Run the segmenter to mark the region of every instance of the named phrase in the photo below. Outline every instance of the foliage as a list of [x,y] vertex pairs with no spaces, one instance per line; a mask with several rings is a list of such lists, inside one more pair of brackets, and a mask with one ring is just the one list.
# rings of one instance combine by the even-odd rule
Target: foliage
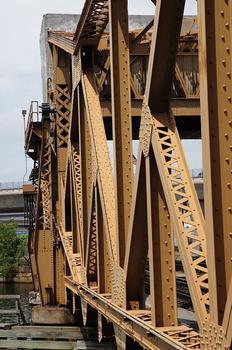
[[21,259],[25,257],[25,252],[27,247],[28,239],[28,235],[26,234],[24,234],[22,235],[17,236],[17,246],[16,259],[18,259],[19,263]]
[[16,230],[17,226],[13,221],[8,223],[0,223],[0,275],[6,278],[10,276],[13,269],[20,265],[22,262],[27,244],[27,235],[17,236],[16,234]]

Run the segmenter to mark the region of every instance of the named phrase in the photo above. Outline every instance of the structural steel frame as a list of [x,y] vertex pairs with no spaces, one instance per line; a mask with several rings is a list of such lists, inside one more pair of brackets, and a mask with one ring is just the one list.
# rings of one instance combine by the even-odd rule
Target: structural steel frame
[[[107,323],[112,323],[118,349],[146,348],[151,349],[230,349],[232,337],[232,167],[232,101],[231,97],[232,3],[228,0],[198,0],[198,42],[194,35],[187,37],[191,53],[186,53],[186,42],[180,38],[185,0],[156,0],[154,19],[143,29],[134,33],[128,32],[128,0],[86,0],[75,34],[49,32],[48,38],[53,58],[53,76],[48,83],[48,103],[56,108],[49,119],[42,117],[40,132],[29,125],[27,129],[26,150],[31,140],[36,149],[39,168],[35,225],[30,234],[30,251],[35,288],[39,289],[43,304],[66,304],[68,289],[80,300],[84,326],[96,309],[100,341],[108,332]],[[201,100],[201,122],[204,162],[205,215],[203,215],[187,165],[178,132],[178,115],[199,115],[199,95]],[[177,242],[195,313],[199,331],[184,325],[178,325],[177,312],[174,236]],[[195,54],[199,48],[200,85],[191,96],[177,62],[177,54]],[[144,92],[139,88],[132,76],[131,67],[138,56],[149,56]],[[145,308],[144,291],[144,274],[147,257],[149,261],[150,283],[150,309]],[[132,141],[137,137],[139,141],[136,174],[133,175]],[[172,100],[173,86],[178,86],[183,98]],[[140,117],[139,132],[135,138],[133,124],[135,117]],[[107,140],[112,137],[113,149],[110,154]],[[109,138],[106,127],[108,118],[111,120]],[[28,130],[38,136],[32,140]],[[110,99],[104,98],[108,87]],[[182,113],[178,107],[181,102],[184,107]],[[109,35],[104,31],[109,22]]]

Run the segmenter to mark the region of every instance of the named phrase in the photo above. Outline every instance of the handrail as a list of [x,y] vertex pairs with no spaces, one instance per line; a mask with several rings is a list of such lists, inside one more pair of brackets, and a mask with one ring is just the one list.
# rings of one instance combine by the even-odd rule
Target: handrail
[[[33,122],[39,122],[39,108],[38,101],[31,101],[30,109],[29,110],[27,122],[27,126],[25,132],[28,129],[32,121]],[[35,119],[34,117],[35,115]]]
[[28,138],[32,125],[33,122],[40,122],[39,113],[39,106],[38,101],[31,101],[31,103],[27,118],[27,122],[25,130],[25,148],[28,140]]

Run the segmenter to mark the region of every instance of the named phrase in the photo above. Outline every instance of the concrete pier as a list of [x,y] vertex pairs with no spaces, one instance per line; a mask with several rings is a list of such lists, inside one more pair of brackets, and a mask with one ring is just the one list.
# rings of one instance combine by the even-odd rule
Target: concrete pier
[[70,311],[66,307],[52,306],[43,306],[37,305],[39,306],[34,306],[32,309],[32,322],[33,324],[46,325],[70,325],[75,324],[75,320],[73,316]]

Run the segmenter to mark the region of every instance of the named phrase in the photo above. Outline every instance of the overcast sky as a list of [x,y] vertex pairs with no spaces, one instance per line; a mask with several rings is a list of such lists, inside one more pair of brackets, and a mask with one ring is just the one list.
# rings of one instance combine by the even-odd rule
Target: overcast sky
[[[39,42],[40,28],[43,15],[47,13],[70,13],[77,14],[81,13],[84,0],[40,0],[36,1],[28,0],[7,0],[1,5],[0,16],[1,53],[0,58],[0,182],[17,181],[22,181],[25,171],[25,162],[23,146],[23,122],[21,112],[22,109],[28,109],[31,100],[39,100],[41,103],[41,86],[40,63]],[[151,1],[129,0],[129,10],[130,14],[152,14],[154,9]],[[195,168],[202,164],[193,150],[192,143],[188,146],[188,153],[192,153],[190,167]],[[185,14],[196,14],[196,0],[187,0]]]

